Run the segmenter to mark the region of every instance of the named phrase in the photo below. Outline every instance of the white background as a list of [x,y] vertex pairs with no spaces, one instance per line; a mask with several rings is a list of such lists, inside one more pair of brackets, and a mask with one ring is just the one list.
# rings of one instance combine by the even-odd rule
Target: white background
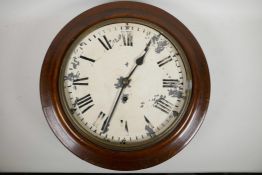
[[[256,0],[173,0],[144,0],[144,2],[160,7],[175,16],[189,28],[200,44],[206,56],[209,65],[212,89],[209,109],[204,122],[198,133],[188,146],[173,158],[155,167],[135,172],[236,172],[243,171],[247,172],[262,171],[262,68],[262,1]],[[39,80],[42,61],[51,42],[60,29],[73,18],[82,12],[97,5],[111,1],[101,0],[70,0],[66,1],[58,0],[26,0],[22,1],[6,0],[0,0],[0,137],[0,171],[47,172],[115,172],[94,166],[81,160],[66,149],[56,138],[49,127],[42,112],[39,95]]]

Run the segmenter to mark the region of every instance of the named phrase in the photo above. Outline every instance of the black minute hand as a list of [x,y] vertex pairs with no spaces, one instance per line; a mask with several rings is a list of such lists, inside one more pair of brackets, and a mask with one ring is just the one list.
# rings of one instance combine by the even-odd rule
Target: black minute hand
[[136,69],[138,65],[142,65],[144,60],[144,58],[149,49],[149,47],[151,43],[151,38],[150,40],[147,44],[143,52],[145,52],[140,57],[136,59],[136,64],[135,66],[126,78],[123,78],[122,86],[117,98],[115,102],[111,112],[108,118],[105,122],[105,123],[102,128],[101,127],[103,133],[106,133],[108,131],[108,127],[110,123],[112,117],[117,105],[121,95],[124,89],[129,83],[129,79],[133,73]]
[[121,87],[121,89],[115,102],[112,110],[108,118],[105,122],[105,125],[104,123],[102,129],[101,127],[102,133],[106,133],[108,131],[108,127],[114,112],[119,100],[123,90],[125,86]]

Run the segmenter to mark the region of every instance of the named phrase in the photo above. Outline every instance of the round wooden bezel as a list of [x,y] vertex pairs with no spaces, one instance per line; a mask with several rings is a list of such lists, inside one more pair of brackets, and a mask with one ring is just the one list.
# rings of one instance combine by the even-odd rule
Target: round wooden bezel
[[[73,153],[82,159],[95,165],[105,168],[117,170],[134,170],[147,168],[158,164],[170,158],[176,154],[184,147],[185,147],[196,133],[204,119],[205,114],[208,106],[210,94],[210,80],[208,68],[206,60],[201,48],[192,34],[183,24],[170,14],[154,6],[137,2],[128,2],[114,2],[101,5],[88,10],[79,15],[67,24],[57,35],[50,46],[46,54],[42,67],[40,81],[40,93],[43,111],[51,129],[60,141]],[[155,144],[143,149],[128,151],[113,150],[96,145],[87,138],[81,135],[74,127],[66,115],[60,100],[59,89],[59,78],[62,63],[66,53],[71,45],[81,33],[93,26],[101,22],[116,18],[133,18],[147,21],[163,29],[177,41],[183,50],[187,58],[191,70],[192,78],[192,92],[190,101],[182,119],[173,131],[163,139]]]

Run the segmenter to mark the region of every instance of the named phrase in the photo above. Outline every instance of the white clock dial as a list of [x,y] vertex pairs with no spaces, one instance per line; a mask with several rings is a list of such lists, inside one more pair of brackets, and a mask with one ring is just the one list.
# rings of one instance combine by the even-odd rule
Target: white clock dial
[[64,100],[64,105],[68,110],[68,114],[76,127],[89,137],[95,141],[103,143],[105,145],[130,147],[135,146],[141,146],[147,143],[152,143],[170,132],[178,122],[181,117],[190,97],[190,71],[187,65],[185,57],[181,50],[174,40],[169,38],[165,32],[148,25],[144,25],[138,22],[128,22],[119,22],[109,23],[84,32],[72,45],[66,56],[61,73],[61,96]]

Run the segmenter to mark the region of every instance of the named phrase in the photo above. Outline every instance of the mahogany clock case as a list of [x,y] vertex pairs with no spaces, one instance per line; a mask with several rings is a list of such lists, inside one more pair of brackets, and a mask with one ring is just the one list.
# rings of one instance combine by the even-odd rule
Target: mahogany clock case
[[[134,170],[146,168],[159,164],[177,154],[180,150],[184,148],[196,133],[204,119],[204,116],[207,110],[210,94],[210,81],[209,72],[206,60],[201,48],[196,40],[189,30],[178,20],[170,14],[159,8],[147,4],[136,2],[126,2],[114,2],[101,5],[88,10],[79,15],[67,24],[57,35],[50,46],[46,54],[42,67],[40,81],[40,93],[43,111],[50,126],[57,138],[73,153],[82,159],[88,162],[101,167],[117,170]],[[184,52],[188,61],[192,75],[192,92],[190,101],[182,119],[173,131],[166,137],[153,145],[139,150],[127,151],[107,149],[92,142],[81,134],[73,125],[68,118],[63,108],[59,94],[59,79],[62,62],[68,49],[78,36],[88,29],[97,24],[109,20],[117,18],[130,18],[147,21],[163,29],[177,41]]]

